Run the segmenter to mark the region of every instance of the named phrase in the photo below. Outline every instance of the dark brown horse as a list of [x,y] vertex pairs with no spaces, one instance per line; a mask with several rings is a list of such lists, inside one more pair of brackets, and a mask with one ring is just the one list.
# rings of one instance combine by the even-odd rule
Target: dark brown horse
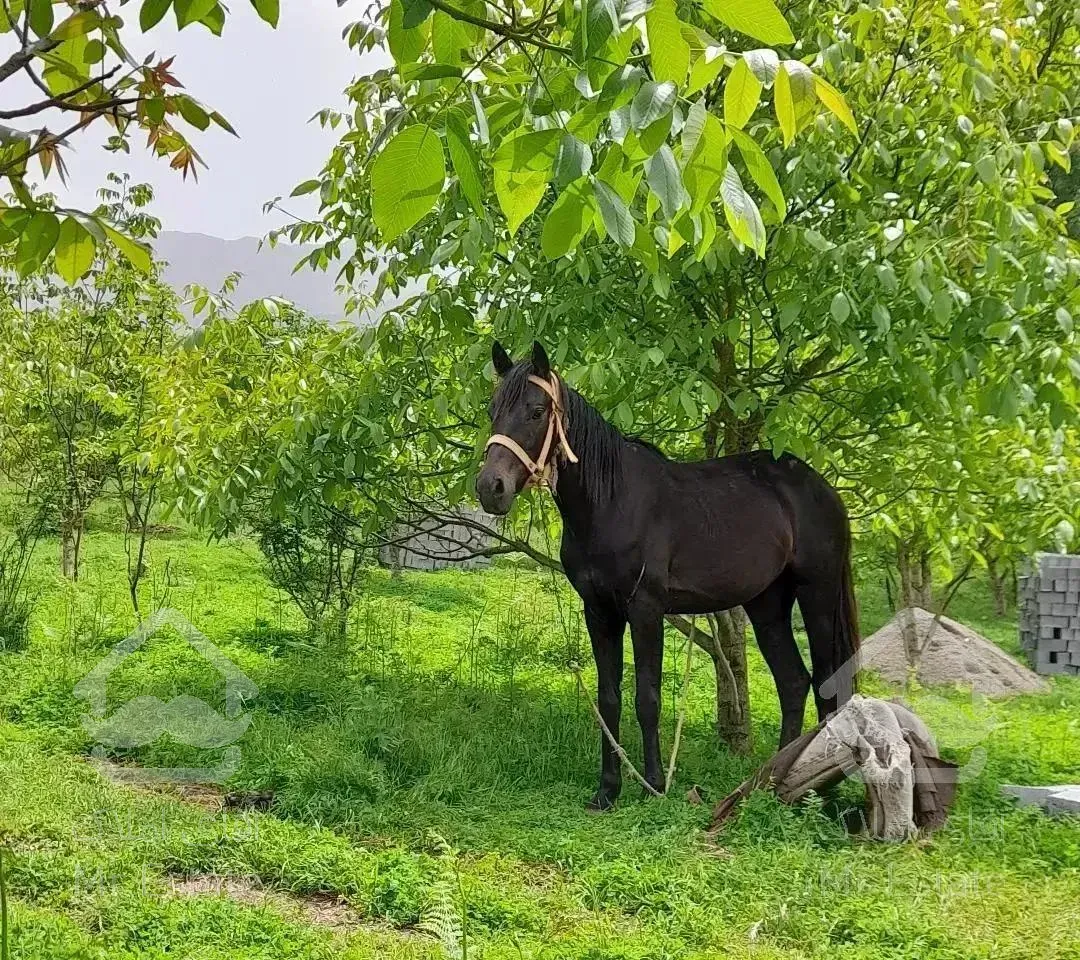
[[[549,482],[563,521],[561,557],[567,576],[582,599],[598,673],[598,706],[610,731],[619,737],[624,629],[630,624],[636,679],[636,710],[643,737],[646,780],[660,792],[664,785],[658,730],[665,613],[702,614],[743,606],[776,683],[782,713],[781,746],[801,734],[806,697],[812,684],[820,719],[850,698],[858,639],[857,615],[851,586],[849,522],[840,497],[825,479],[796,457],[760,451],[693,463],[672,462],[650,444],[623,436],[579,395],[554,378],[544,348],[535,343],[531,358],[515,365],[497,342],[491,355],[501,380],[490,408],[494,434],[476,485],[482,505],[492,514],[506,514],[519,491],[543,475]],[[612,806],[622,787],[618,756],[601,735],[601,784],[590,805],[602,809]],[[808,634],[813,673],[808,672],[793,637],[791,614],[797,600]]]

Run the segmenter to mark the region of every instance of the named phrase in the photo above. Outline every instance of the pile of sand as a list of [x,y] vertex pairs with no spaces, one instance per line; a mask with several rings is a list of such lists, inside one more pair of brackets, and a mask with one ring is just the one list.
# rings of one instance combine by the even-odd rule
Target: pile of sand
[[951,685],[965,686],[990,697],[1042,692],[1048,689],[1047,683],[1026,667],[1008,655],[993,643],[960,623],[943,616],[935,623],[935,615],[920,608],[901,611],[887,624],[862,642],[860,658],[861,668],[875,671],[891,683],[904,683],[908,673],[903,630],[905,617],[914,616],[919,650],[915,672],[918,682],[926,686]]

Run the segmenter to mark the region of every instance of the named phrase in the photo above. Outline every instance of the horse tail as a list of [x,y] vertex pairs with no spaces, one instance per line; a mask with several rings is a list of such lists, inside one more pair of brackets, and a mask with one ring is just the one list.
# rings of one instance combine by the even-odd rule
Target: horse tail
[[839,683],[837,688],[838,704],[845,703],[851,694],[857,691],[857,674],[859,667],[860,638],[858,609],[853,584],[851,560],[851,534],[845,516],[845,537],[838,588],[839,595],[835,610],[833,638],[835,678]]

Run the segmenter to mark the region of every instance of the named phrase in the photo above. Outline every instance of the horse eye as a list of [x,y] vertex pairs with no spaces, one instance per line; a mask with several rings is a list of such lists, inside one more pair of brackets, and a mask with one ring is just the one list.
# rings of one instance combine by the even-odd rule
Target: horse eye
[[545,408],[541,407],[537,407],[532,410],[531,419],[538,420],[542,418],[545,412]]

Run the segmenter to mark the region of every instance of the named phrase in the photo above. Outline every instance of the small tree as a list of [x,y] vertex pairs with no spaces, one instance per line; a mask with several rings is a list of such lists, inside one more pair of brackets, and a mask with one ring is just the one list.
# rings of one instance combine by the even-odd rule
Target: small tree
[[273,583],[290,595],[315,631],[340,638],[346,626],[374,510],[352,485],[363,472],[368,453],[358,440],[357,425],[368,420],[369,397],[363,385],[364,355],[353,329],[336,330],[277,299],[260,300],[236,310],[224,294],[194,288],[190,295],[203,324],[171,358],[169,375],[163,379],[150,432],[156,440],[148,468],[162,472],[170,504],[220,537],[240,529],[255,532]]
[[[147,278],[111,247],[99,247],[91,270],[84,279],[69,287],[54,282],[55,258],[50,258],[36,274],[22,278],[9,261],[0,279],[8,296],[0,310],[0,407],[3,411],[0,439],[6,473],[37,503],[49,505],[56,515],[61,547],[61,571],[70,579],[78,579],[83,534],[88,511],[117,473],[125,456],[132,457],[131,436],[142,410],[146,371],[145,352],[157,353],[180,319],[176,297],[154,272]],[[103,189],[101,214],[114,218],[134,237],[150,237],[159,224],[145,211],[153,196],[149,186],[131,186],[125,179],[111,175],[112,188]]]

